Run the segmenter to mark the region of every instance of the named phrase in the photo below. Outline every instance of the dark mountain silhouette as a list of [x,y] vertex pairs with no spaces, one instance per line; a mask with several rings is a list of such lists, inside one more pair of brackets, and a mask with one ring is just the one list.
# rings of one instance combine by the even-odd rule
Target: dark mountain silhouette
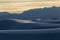
[[55,18],[53,19],[58,18],[60,18],[60,7],[58,7],[52,6],[54,7],[46,8],[41,8],[33,9],[26,11],[25,11],[21,14],[21,18],[24,19],[35,19],[42,18],[44,19],[49,18],[53,18],[51,19]]
[[10,15],[10,13],[6,12],[0,12],[0,20],[3,19],[8,18]]
[[7,12],[0,12],[0,19],[1,19],[4,18],[2,19],[7,18],[11,18],[22,19],[33,20],[41,18],[44,19],[49,18],[56,19],[60,18],[60,7],[58,7],[52,6],[54,7],[46,8],[40,8],[32,9],[22,12],[24,13],[18,14],[11,14]]

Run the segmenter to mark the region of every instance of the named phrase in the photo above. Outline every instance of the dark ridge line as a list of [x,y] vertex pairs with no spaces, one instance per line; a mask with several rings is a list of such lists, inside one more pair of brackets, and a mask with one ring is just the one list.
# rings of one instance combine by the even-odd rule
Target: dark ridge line
[[56,8],[60,8],[60,6],[56,7],[58,6],[51,6],[49,7],[39,8],[35,8],[24,11],[22,13],[32,10],[40,9],[44,9],[47,8],[45,9]]
[[[47,8],[45,9],[51,8],[55,8],[53,7],[58,8],[60,8],[60,6],[56,7],[58,6],[52,6],[50,7],[39,8],[35,8],[24,11],[21,13],[25,13],[24,12],[36,9],[44,9]],[[14,13],[13,13],[3,11],[6,13],[14,14]],[[0,12],[0,13],[4,13],[2,12]],[[20,13],[19,11],[18,15]],[[15,15],[16,14],[17,14],[16,12]]]

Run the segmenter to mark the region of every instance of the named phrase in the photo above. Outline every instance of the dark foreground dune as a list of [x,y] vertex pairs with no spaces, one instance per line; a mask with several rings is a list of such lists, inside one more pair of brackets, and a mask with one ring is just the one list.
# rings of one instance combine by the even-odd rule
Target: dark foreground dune
[[8,30],[9,31],[5,30],[0,30],[0,40],[60,40],[60,29],[58,28],[56,29],[46,29],[38,30],[32,31],[34,30],[29,31],[29,29],[27,32],[27,29],[24,33],[24,31],[13,31],[12,29],[12,33],[10,29],[10,31]]
[[[45,27],[47,26],[41,27],[40,25],[34,24],[29,24],[19,23],[15,21],[9,20],[3,20],[1,21],[0,22],[0,40],[60,40],[60,28],[58,27]],[[7,26],[7,24],[8,24],[8,25]]]
[[49,29],[30,29],[18,30],[0,30],[0,40],[60,40],[60,28],[51,28]]
[[45,33],[47,34],[44,33],[42,34],[0,34],[0,40],[60,40],[60,33],[51,33],[53,34],[49,33]]

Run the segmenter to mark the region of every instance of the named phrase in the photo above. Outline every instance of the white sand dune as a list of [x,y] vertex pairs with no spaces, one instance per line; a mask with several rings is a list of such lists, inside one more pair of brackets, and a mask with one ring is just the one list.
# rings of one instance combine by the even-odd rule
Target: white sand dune
[[10,33],[15,34],[29,34],[33,33],[31,34],[35,33],[33,34],[38,33],[60,33],[60,28],[54,28],[52,29],[33,29],[29,30],[31,29],[27,30],[0,30],[0,33],[3,33],[12,34]]

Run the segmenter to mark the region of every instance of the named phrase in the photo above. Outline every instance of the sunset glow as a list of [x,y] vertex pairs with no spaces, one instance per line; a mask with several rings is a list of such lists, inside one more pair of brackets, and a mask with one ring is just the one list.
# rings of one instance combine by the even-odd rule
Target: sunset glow
[[8,12],[17,13],[25,11],[30,9],[39,8],[49,7],[54,6],[60,6],[60,1],[59,0],[55,1],[57,0],[53,1],[55,0],[49,1],[51,0],[47,1],[49,0],[9,0],[11,1],[7,0],[4,0],[0,1],[0,12]]

